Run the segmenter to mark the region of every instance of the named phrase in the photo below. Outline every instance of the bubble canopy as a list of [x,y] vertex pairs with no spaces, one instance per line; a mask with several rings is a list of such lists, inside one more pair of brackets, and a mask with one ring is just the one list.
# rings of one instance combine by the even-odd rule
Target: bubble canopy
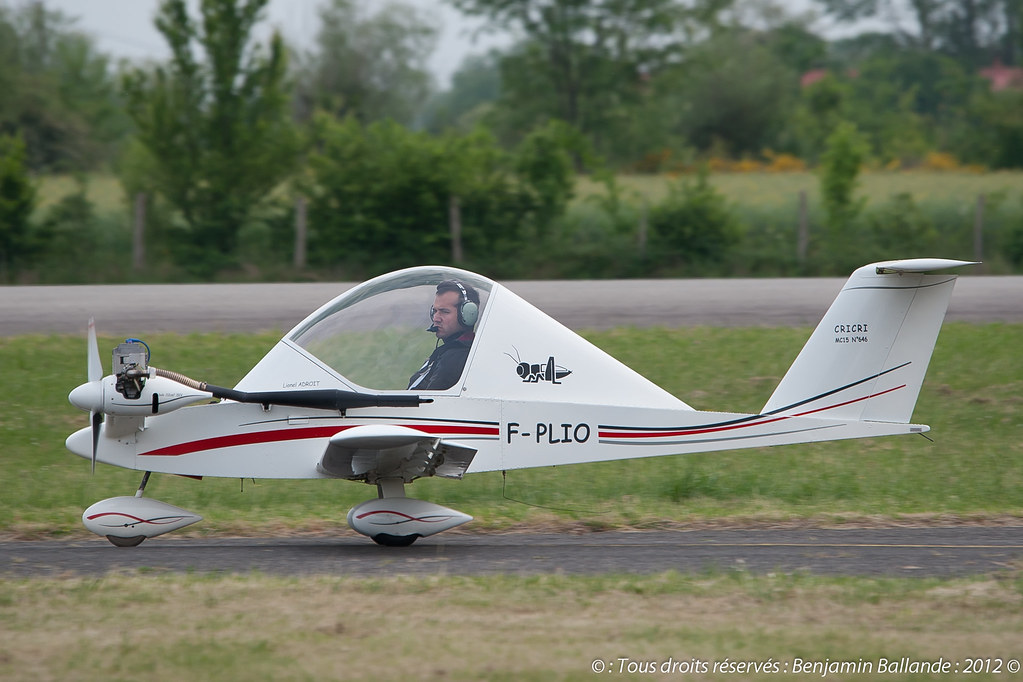
[[346,292],[324,306],[300,324],[286,338],[355,385],[372,390],[405,390],[410,378],[436,348],[438,341],[434,333],[427,331],[432,324],[430,311],[435,298],[437,285],[446,280],[456,280],[475,289],[480,295],[480,321],[476,326],[477,335],[482,332],[486,317],[487,301],[496,284],[491,280],[463,270],[437,266],[425,266],[393,272],[368,281]]

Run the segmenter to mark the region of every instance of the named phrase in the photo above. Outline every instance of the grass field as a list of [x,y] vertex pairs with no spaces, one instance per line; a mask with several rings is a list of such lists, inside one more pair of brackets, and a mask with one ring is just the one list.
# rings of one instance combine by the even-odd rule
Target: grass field
[[[961,171],[930,172],[906,171],[902,172],[865,172],[860,177],[859,195],[878,202],[901,192],[909,193],[917,202],[962,203],[972,206],[979,194],[991,196],[1003,195],[1018,203],[1023,194],[1023,172],[999,172],[977,173]],[[819,202],[819,178],[814,172],[764,173],[720,173],[710,176],[711,184],[732,202],[754,204],[768,208],[795,205],[800,190],[806,190],[809,202]],[[100,212],[123,212],[127,220],[129,208],[119,181],[112,175],[93,175],[88,178],[87,194]],[[622,190],[657,202],[666,196],[668,186],[679,178],[669,175],[629,175],[617,177]],[[45,209],[60,198],[77,190],[77,184],[71,176],[46,176],[40,179],[40,208]],[[582,175],[577,182],[577,194],[581,199],[604,190],[603,186]]]
[[[161,575],[143,567],[130,574],[90,578],[0,579],[0,680],[398,680],[787,679],[898,680],[949,679],[949,674],[879,673],[880,660],[949,661],[956,665],[1002,666],[1002,673],[969,674],[970,679],[1013,679],[1006,662],[1023,660],[1023,570],[1009,565],[1003,574],[965,579],[818,578],[804,575],[753,576],[742,571],[696,575],[511,576],[349,579],[341,575],[291,579],[254,575]],[[542,510],[503,499],[500,475],[473,475],[460,482],[425,480],[412,485],[411,494],[464,510],[477,518],[467,533],[558,524],[599,528],[712,523],[740,525],[783,519],[826,525],[860,522],[958,523],[986,518],[1023,524],[1023,367],[1019,361],[1023,326],[947,324],[940,337],[913,420],[933,425],[932,439],[905,437],[512,472],[507,494],[532,503],[589,510],[585,512]],[[0,338],[0,533],[8,538],[85,537],[80,511],[97,499],[133,492],[140,475],[103,466],[91,477],[88,463],[63,450],[63,439],[89,419],[66,403],[66,393],[85,377],[85,340],[66,336]],[[592,341],[697,407],[757,411],[809,335],[809,329],[691,329],[617,330],[586,334]],[[308,532],[348,534],[345,511],[372,492],[363,485],[337,481],[282,482],[203,481],[157,476],[148,489],[154,497],[200,512],[207,520],[185,531],[194,535]],[[276,341],[276,335],[160,335],[148,337],[154,364],[230,386]],[[660,673],[660,665],[678,663],[733,666],[724,671]],[[780,668],[756,673],[736,669],[748,662]],[[827,667],[842,663],[860,667],[842,672]]]
[[[966,666],[1000,666],[1001,674],[963,674],[968,679],[1014,680],[1006,667],[1023,657],[1023,580],[1018,573],[970,580],[823,579],[797,575],[754,576],[734,574],[572,577],[557,576],[469,578],[443,575],[419,579],[397,577],[357,580],[337,576],[289,579],[254,576],[164,576],[148,574],[67,580],[0,581],[0,680],[33,680],[201,682],[226,680],[311,681],[336,680],[505,680],[526,681],[624,679],[770,680],[775,679],[895,680],[956,679],[959,674],[880,674],[881,660],[947,661],[962,673]],[[660,673],[673,663],[693,666],[697,672]],[[828,672],[828,666],[850,662],[858,672]],[[750,662],[768,671],[751,673]]]
[[[939,204],[964,204],[972,207],[978,195],[1001,196],[1018,203],[1023,194],[1023,172],[994,172],[988,173],[904,171],[900,172],[865,172],[860,175],[857,196],[865,197],[871,202],[878,202],[900,193],[907,193],[917,202],[931,202]],[[796,205],[800,191],[806,191],[809,204],[819,203],[819,176],[812,172],[772,173],[714,173],[709,177],[710,184],[732,202],[766,208],[785,208]],[[686,177],[665,175],[651,176],[619,176],[617,180],[624,192],[647,198],[653,204],[666,197],[670,184]],[[603,187],[584,177],[577,183],[577,194],[582,197],[603,191]]]
[[[472,475],[461,481],[422,479],[409,488],[412,495],[458,508],[478,519],[469,527],[480,530],[540,523],[586,524],[595,527],[641,527],[712,520],[816,519],[834,524],[851,519],[925,516],[959,518],[994,515],[1023,516],[1023,416],[1023,372],[1018,349],[1023,346],[1023,325],[947,325],[943,330],[913,420],[933,425],[932,441],[917,436],[705,454],[510,472],[504,489],[501,473]],[[0,431],[4,447],[0,460],[0,532],[19,537],[82,535],[81,510],[100,498],[134,492],[140,474],[103,466],[91,477],[88,465],[63,449],[64,437],[87,424],[87,416],[67,404],[66,393],[84,379],[84,340],[75,337],[31,337],[0,338]],[[763,404],[809,334],[809,329],[692,329],[615,330],[587,335],[593,342],[699,409],[756,412]],[[333,480],[240,482],[233,479],[190,480],[157,475],[147,489],[152,496],[204,514],[206,521],[187,532],[249,534],[284,529],[348,533],[344,514],[373,491],[361,484]],[[168,335],[148,337],[154,364],[221,385],[232,385],[276,342],[276,335]],[[582,511],[556,511],[507,501],[503,495],[535,505]],[[100,348],[111,348],[117,340],[101,339]]]

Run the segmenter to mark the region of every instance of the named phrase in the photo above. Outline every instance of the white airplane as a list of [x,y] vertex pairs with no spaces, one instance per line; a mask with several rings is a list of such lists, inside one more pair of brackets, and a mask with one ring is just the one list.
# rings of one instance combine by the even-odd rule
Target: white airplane
[[[387,274],[363,283],[322,306],[289,332],[233,389],[214,386],[148,365],[149,348],[133,338],[114,348],[112,375],[103,377],[93,321],[88,334],[88,381],[69,393],[70,403],[91,413],[91,425],[69,436],[66,447],[87,460],[146,472],[136,494],[101,500],[83,513],[85,527],[121,547],[201,521],[201,516],[142,495],[151,472],[197,477],[266,478],[339,478],[376,485],[377,496],[349,510],[347,521],[354,530],[383,545],[401,546],[472,520],[462,512],[405,496],[405,486],[424,476],[462,479],[463,474],[754,447],[927,432],[928,426],[909,423],[956,278],[955,274],[926,274],[973,263],[943,259],[914,259],[867,264],[853,273],[764,407],[756,414],[697,411],[575,334],[501,285],[477,274],[445,267],[417,267]],[[435,349],[460,346],[466,363],[450,387],[423,388]],[[449,282],[447,293],[437,293],[441,282]]]

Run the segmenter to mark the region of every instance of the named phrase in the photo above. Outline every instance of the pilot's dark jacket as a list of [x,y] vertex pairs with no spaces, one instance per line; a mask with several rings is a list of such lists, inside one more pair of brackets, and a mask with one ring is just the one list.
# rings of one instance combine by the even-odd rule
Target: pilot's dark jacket
[[456,337],[445,339],[443,344],[437,347],[419,370],[410,378],[408,388],[418,390],[444,390],[454,385],[460,376],[467,360],[470,348],[475,335],[471,332],[465,332]]

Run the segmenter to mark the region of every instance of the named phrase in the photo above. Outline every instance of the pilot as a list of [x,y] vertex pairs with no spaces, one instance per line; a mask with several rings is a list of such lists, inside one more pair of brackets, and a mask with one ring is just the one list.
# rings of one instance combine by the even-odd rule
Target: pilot
[[431,355],[409,380],[408,388],[419,390],[443,390],[453,386],[462,373],[472,342],[475,337],[474,327],[479,317],[480,307],[479,294],[473,287],[458,280],[446,280],[438,284],[435,298],[431,311],[432,326],[426,330],[436,334],[438,345]]

